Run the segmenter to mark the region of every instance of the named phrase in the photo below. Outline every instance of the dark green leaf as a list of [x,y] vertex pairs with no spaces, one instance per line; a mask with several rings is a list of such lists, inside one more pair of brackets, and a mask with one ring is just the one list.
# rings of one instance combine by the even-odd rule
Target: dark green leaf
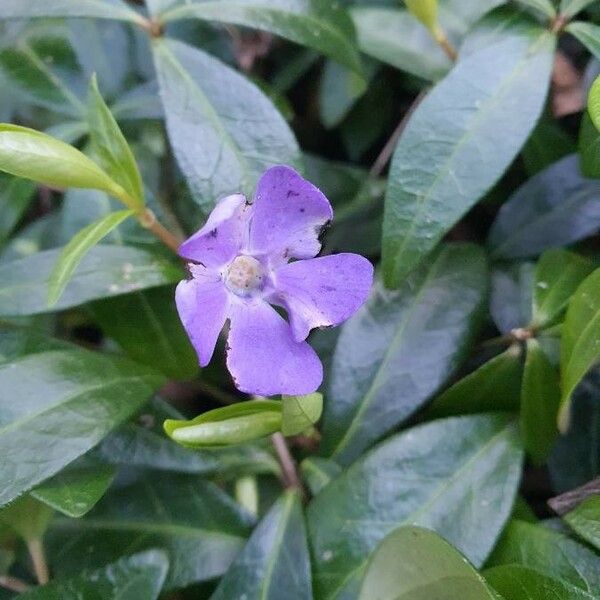
[[282,422],[281,431],[284,436],[291,436],[298,435],[309,429],[318,422],[321,416],[323,408],[323,396],[319,393],[314,393],[303,396],[282,396]]
[[359,314],[344,326],[335,351],[323,421],[322,451],[343,464],[351,462],[375,441],[411,415],[440,387],[462,360],[478,324],[479,311],[486,293],[488,281],[484,256],[474,245],[449,245],[431,262],[413,274],[399,291],[390,292],[379,286]]
[[521,350],[519,345],[515,344],[457,382],[435,399],[427,412],[427,418],[437,418],[455,415],[476,413],[490,411],[517,411],[520,404],[522,367]]
[[595,495],[589,497],[574,509],[563,517],[564,521],[583,539],[600,551],[600,495]]
[[488,243],[494,257],[499,258],[511,258],[535,256],[547,249],[567,245],[595,233],[600,225],[600,205],[597,200],[600,190],[600,181],[585,178],[581,175],[577,155],[572,155],[562,159],[526,182],[503,206],[490,232]]
[[535,9],[547,17],[552,18],[556,16],[556,10],[551,1],[552,0],[518,0],[518,2],[524,5]]
[[408,123],[393,157],[386,199],[383,236],[383,268],[386,285],[394,287],[434,248],[443,236],[495,183],[517,155],[540,115],[545,101],[553,62],[555,38],[541,28],[527,35],[518,32],[501,42],[473,53],[461,61],[443,81],[439,83],[418,107]]
[[86,17],[104,19],[111,19],[137,22],[141,22],[141,17],[124,3],[119,0],[78,0],[74,2],[70,0],[24,0],[3,0],[0,6],[0,19],[42,17]]
[[358,460],[325,488],[310,504],[308,510],[308,525],[313,554],[315,597],[322,600],[355,598],[371,552],[386,535],[401,525],[414,524],[434,529],[478,567],[485,560],[510,513],[520,477],[522,455],[516,426],[503,415],[480,415],[441,420],[416,427],[389,439]]
[[529,139],[523,148],[522,153],[523,160],[528,173],[531,176],[536,174],[548,167],[565,156],[573,153],[576,149],[575,144],[571,136],[558,125],[557,122],[549,117],[542,117],[542,119],[532,133]]
[[0,244],[5,241],[22,218],[34,198],[35,186],[31,181],[0,175]]
[[[91,249],[81,262],[79,268],[55,307],[57,310],[79,305],[91,300],[118,295],[175,282],[183,277],[179,267],[160,256],[140,249],[129,247],[101,245]],[[5,316],[28,315],[47,312],[47,287],[51,272],[61,252],[61,248],[42,252],[0,265],[0,315]]]
[[298,146],[285,121],[259,89],[230,68],[202,51],[173,40],[154,43],[153,49],[170,140],[182,171],[195,198],[205,212],[209,212],[221,196],[242,191],[250,195],[258,178],[269,165],[284,163],[294,165],[299,159]]
[[325,486],[329,484],[331,480],[338,476],[342,472],[342,468],[332,460],[316,456],[304,459],[300,465],[302,474],[313,496],[319,494]]
[[59,581],[54,581],[44,586],[32,590],[20,596],[24,600],[110,600],[156,600],[160,594],[169,566],[167,557],[164,553],[156,550],[149,551],[121,558],[117,562],[105,566],[95,571],[84,572],[70,579]]
[[279,600],[283,598],[306,600],[312,600],[310,561],[303,516],[300,502],[296,493],[291,491],[286,493],[271,509],[255,529],[247,543],[221,581],[211,600],[230,600],[234,598],[254,598],[264,600]]
[[179,19],[195,18],[223,23],[228,23],[265,30],[297,43],[310,47],[346,66],[359,72],[361,68],[359,56],[354,45],[352,24],[344,8],[327,0],[247,0],[243,2],[236,0],[203,0],[194,2],[188,2],[165,12],[161,17],[161,21],[168,22]]
[[598,59],[600,59],[600,26],[585,22],[573,22],[566,27],[566,30],[573,35]]
[[587,110],[583,115],[580,127],[578,148],[580,156],[580,166],[583,176],[590,178],[600,179],[600,133],[591,120]]
[[0,505],[5,504],[53,475],[94,446],[111,431],[142,406],[151,394],[162,382],[161,378],[146,368],[127,361],[81,350],[73,351],[56,351],[34,354],[0,366],[0,453],[3,457],[0,466],[0,480],[4,481],[0,494]]
[[67,342],[50,337],[37,329],[6,326],[3,325],[0,329],[0,365],[10,362],[28,355],[53,350],[72,350],[77,348],[76,346]]
[[400,527],[386,537],[371,557],[362,586],[359,600],[433,600],[493,600],[497,597],[490,591],[484,580],[462,555],[435,532],[415,526]]
[[26,495],[11,503],[11,504],[0,509],[0,523],[13,530],[19,537],[28,542],[42,539],[54,512],[45,504],[28,495]]
[[530,262],[523,262],[497,267],[492,273],[492,280],[490,302],[490,312],[496,326],[501,333],[507,333],[516,328],[526,327],[531,323],[532,315],[533,291],[535,264]]
[[234,502],[217,487],[194,476],[153,473],[135,483],[106,495],[89,514],[79,520],[61,519],[55,520],[49,534],[49,556],[53,570],[58,577],[70,576],[85,568],[96,568],[121,556],[126,552],[162,547],[168,552],[171,566],[166,583],[167,588],[183,587],[195,582],[211,579],[223,574],[243,545],[250,519]]

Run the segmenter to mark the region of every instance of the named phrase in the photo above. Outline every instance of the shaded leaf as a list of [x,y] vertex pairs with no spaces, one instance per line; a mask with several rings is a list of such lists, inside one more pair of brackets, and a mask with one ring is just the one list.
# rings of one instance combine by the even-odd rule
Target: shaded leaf
[[560,9],[561,14],[570,17],[585,9],[586,7],[594,2],[594,0],[561,0]]
[[600,59],[600,26],[590,23],[577,21],[569,24],[566,28],[566,30],[577,38],[590,52],[594,56],[598,59]]
[[583,115],[580,127],[578,148],[580,156],[580,166],[583,177],[600,179],[600,132],[592,122],[587,110]]
[[546,16],[552,18],[556,16],[556,10],[552,4],[551,0],[518,0],[519,3],[524,5],[535,9],[539,11]]
[[493,321],[500,332],[505,334],[516,328],[526,327],[531,323],[532,315],[533,293],[535,269],[534,263],[528,262],[505,264],[495,268],[492,273],[492,279],[490,301],[490,311]]
[[600,551],[600,496],[595,495],[587,498],[578,506],[562,518],[579,536]]
[[331,480],[341,474],[342,469],[335,461],[316,456],[311,456],[302,461],[300,465],[302,476],[314,497],[319,493],[329,484]]
[[28,542],[42,539],[54,512],[45,504],[28,495],[26,495],[16,500],[9,505],[0,509],[0,522],[15,532],[19,537]]
[[35,186],[31,181],[0,175],[0,244],[7,239],[24,215],[34,198]]

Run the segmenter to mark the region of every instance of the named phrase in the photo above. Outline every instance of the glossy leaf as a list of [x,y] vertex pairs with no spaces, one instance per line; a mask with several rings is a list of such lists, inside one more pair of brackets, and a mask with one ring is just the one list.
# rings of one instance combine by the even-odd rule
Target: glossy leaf
[[131,198],[127,206],[133,209],[141,209],[144,204],[144,195],[141,177],[131,149],[99,91],[96,78],[92,77],[89,88],[88,105],[88,115],[89,131],[92,150],[98,162],[109,176],[123,188]]
[[49,2],[45,0],[3,0],[0,7],[0,19],[43,17],[86,17],[104,19],[112,19],[136,22],[141,20],[139,15],[120,0],[78,0],[74,2],[70,0],[53,0]]
[[510,513],[520,477],[522,455],[517,429],[504,415],[480,415],[441,420],[416,427],[390,438],[359,459],[321,491],[308,507],[309,538],[312,543],[315,596],[323,600],[356,598],[371,553],[384,537],[399,526],[413,524],[433,529],[459,550],[476,566],[482,565]]
[[457,600],[494,600],[496,597],[487,586],[484,580],[462,555],[440,536],[433,531],[413,526],[406,526],[398,529],[387,536],[372,555],[361,589],[359,600],[382,600],[386,599],[403,600]]
[[526,359],[524,367],[521,394],[521,429],[526,450],[536,464],[543,464],[551,450],[558,433],[556,422],[560,400],[560,383],[558,373],[551,363],[536,339],[532,338],[527,341]]
[[0,170],[21,177],[56,187],[92,188],[104,191],[118,198],[123,197],[124,191],[110,176],[77,149],[55,138],[29,128],[7,124],[0,124]]
[[394,153],[386,198],[383,235],[383,273],[387,287],[397,287],[403,279],[437,244],[443,236],[495,183],[514,159],[527,139],[542,111],[549,83],[555,41],[553,36],[540,29],[530,33],[516,33],[503,41],[473,53],[460,61],[452,71],[421,103],[411,118]]
[[236,0],[204,0],[182,4],[166,11],[161,17],[164,22],[192,18],[234,24],[268,31],[292,41],[312,48],[346,66],[360,72],[360,59],[353,44],[351,23],[343,7],[331,3],[326,0],[251,0],[243,2]]
[[169,137],[181,169],[196,200],[207,213],[219,198],[227,194],[243,191],[250,195],[258,178],[269,165],[285,163],[292,165],[297,162],[299,154],[297,143],[287,125],[271,103],[255,86],[225,65],[200,50],[173,40],[153,43],[154,57],[164,106]]
[[45,504],[28,495],[26,495],[11,503],[11,504],[0,509],[0,523],[11,529],[21,538],[27,542],[42,539],[54,512]]
[[87,253],[105,237],[125,220],[134,214],[134,210],[124,210],[111,213],[81,230],[63,249],[53,268],[48,281],[48,306],[52,307],[57,303],[73,276],[77,268]]
[[448,378],[463,358],[478,323],[478,314],[488,285],[485,259],[476,247],[467,245],[449,245],[442,250],[436,259],[413,274],[398,291],[387,291],[380,286],[376,288],[366,306],[342,329],[334,355],[323,419],[321,450],[343,464],[348,464],[379,438],[414,413]]
[[560,8],[560,12],[567,17],[572,17],[579,12],[585,9],[587,6],[592,4],[596,0],[561,0]]
[[319,421],[323,410],[323,396],[319,393],[315,393],[302,396],[282,396],[282,423],[281,430],[284,436],[289,436],[298,435],[309,429]]
[[221,581],[211,600],[228,600],[239,597],[254,598],[265,600],[278,600],[282,598],[291,598],[299,600],[312,600],[310,560],[303,515],[300,501],[296,493],[288,491],[275,504],[254,530],[250,538]]
[[577,22],[570,23],[565,29],[574,36],[588,49],[590,53],[598,59],[600,59],[600,26],[585,22],[575,21]]
[[535,256],[547,249],[567,245],[595,233],[600,225],[600,204],[596,201],[600,191],[600,181],[584,178],[580,172],[576,154],[564,158],[527,181],[502,207],[488,237],[488,243],[494,258],[513,258]]
[[458,381],[437,397],[427,411],[428,418],[437,418],[455,415],[468,414],[490,411],[517,411],[520,404],[522,367],[521,349],[516,343]]
[[45,586],[36,588],[19,596],[25,600],[75,600],[90,599],[141,600],[156,600],[160,594],[167,572],[169,565],[166,553],[156,550],[150,550],[145,552],[121,558],[117,561],[94,571],[86,571],[70,579],[53,581]]
[[0,178],[0,244],[6,240],[23,217],[34,198],[35,185],[29,181],[2,175]]
[[[56,310],[81,305],[88,301],[172,283],[181,279],[183,275],[179,267],[160,256],[137,248],[105,245],[101,245],[91,249],[83,259],[74,276],[55,306]],[[45,251],[0,265],[0,316],[30,315],[47,312],[47,286],[52,270],[62,251],[59,249]]]
[[56,576],[63,578],[79,572],[85,568],[96,568],[122,556],[124,549],[142,550],[159,547],[167,551],[171,565],[166,584],[166,588],[184,587],[192,583],[214,578],[223,574],[243,545],[249,523],[248,516],[218,487],[195,476],[168,474],[151,474],[128,486],[120,488],[105,496],[89,514],[78,520],[56,519],[48,535],[48,556]]
[[596,128],[600,130],[600,77],[598,77],[593,83],[590,89],[588,99],[588,111],[591,118]]
[[592,122],[587,110],[583,115],[580,127],[578,148],[580,156],[580,167],[583,176],[590,178],[600,179],[600,132]]
[[516,328],[526,327],[531,323],[532,317],[533,294],[535,270],[535,263],[527,262],[513,263],[497,267],[492,273],[492,280],[490,300],[490,311],[493,321],[500,332],[505,334]]
[[564,521],[583,539],[600,551],[600,496],[595,495],[587,498],[578,506],[563,517]]
[[570,399],[574,389],[591,367],[600,360],[600,268],[596,270],[584,280],[572,296],[562,330],[561,347],[561,371],[562,393],[559,427],[563,430],[568,426],[569,419]]
[[[3,457],[0,467],[0,479],[4,482],[0,495],[0,506],[7,503],[53,475],[94,446],[111,431],[142,406],[154,390],[161,385],[163,379],[146,368],[124,360],[83,351],[55,351],[36,354],[0,366],[0,452]],[[13,398],[20,398],[16,404]]]
[[562,314],[566,308],[572,295],[580,284],[594,269],[594,265],[592,261],[574,253],[558,249],[546,251],[540,258],[536,267],[533,300],[533,325],[539,328],[545,327],[554,323]]

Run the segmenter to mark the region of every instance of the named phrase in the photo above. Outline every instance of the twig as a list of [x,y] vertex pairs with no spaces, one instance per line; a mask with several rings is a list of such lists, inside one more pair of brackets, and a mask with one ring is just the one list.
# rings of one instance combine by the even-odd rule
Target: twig
[[272,441],[281,468],[282,478],[284,483],[287,488],[296,489],[304,499],[306,494],[299,476],[297,470],[296,464],[290,452],[284,437],[280,431],[271,436]]
[[370,171],[370,176],[374,178],[380,176],[385,168],[393,153],[398,141],[410,118],[426,95],[428,91],[424,90],[421,91],[407,111],[376,159]]
[[433,35],[436,42],[441,48],[447,56],[453,63],[458,59],[458,54],[456,50],[449,40],[444,31],[439,26],[433,31]]
[[26,583],[18,578],[6,575],[0,575],[0,586],[14,592],[21,593],[28,591],[31,587]]
[[145,211],[138,217],[141,224],[155,235],[156,237],[177,254],[181,241],[158,221],[153,211],[149,209],[145,209]]
[[548,500],[548,504],[557,514],[561,516],[569,512],[575,508],[589,497],[591,496],[600,494],[600,478],[597,478],[582,486]]
[[27,547],[31,557],[37,581],[41,585],[45,585],[49,580],[49,573],[44,551],[42,539],[33,539],[27,540]]

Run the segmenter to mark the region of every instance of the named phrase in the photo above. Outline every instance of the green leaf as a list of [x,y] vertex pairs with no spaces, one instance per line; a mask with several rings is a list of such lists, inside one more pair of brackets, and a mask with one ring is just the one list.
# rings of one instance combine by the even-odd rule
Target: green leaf
[[234,24],[268,31],[292,41],[312,48],[345,66],[360,72],[361,68],[359,56],[354,45],[352,24],[344,8],[325,0],[247,0],[243,2],[239,0],[206,0],[199,2],[190,2],[166,11],[161,16],[161,21],[166,22],[182,19],[196,18],[209,21]]
[[435,399],[426,414],[429,419],[455,415],[468,414],[490,411],[515,411],[519,410],[520,400],[522,370],[520,345],[514,344],[505,351],[486,362],[477,369],[455,383]]
[[598,77],[593,83],[590,89],[588,99],[588,111],[591,118],[594,124],[599,131],[600,129],[600,77]]
[[229,600],[233,598],[260,598],[266,600],[274,600],[282,598],[293,598],[299,600],[312,600],[310,560],[303,515],[300,501],[296,493],[288,490],[274,505],[253,532],[247,543],[221,581],[211,600]]
[[560,13],[568,18],[570,18],[586,8],[586,7],[591,4],[596,0],[561,0],[560,9]]
[[534,130],[522,151],[522,156],[528,175],[533,176],[567,155],[575,152],[576,147],[572,137],[550,116],[545,115]]
[[106,335],[115,340],[132,359],[161,371],[171,379],[186,380],[196,376],[199,369],[197,356],[183,328],[175,307],[174,290],[170,285],[141,292],[104,299],[91,304],[92,313]]
[[580,165],[583,176],[590,178],[600,179],[600,132],[594,125],[588,112],[586,110],[582,117],[579,134],[578,148],[580,157]]
[[600,551],[600,496],[595,495],[587,498],[574,509],[565,515],[563,519],[579,536]]
[[536,600],[540,599],[565,600],[597,600],[597,596],[593,596],[570,584],[541,573],[535,570],[517,565],[507,565],[487,570],[484,574],[487,581],[505,598],[511,600]]
[[468,245],[449,245],[444,248],[435,259],[412,275],[398,291],[391,292],[378,285],[362,311],[342,328],[334,355],[323,419],[321,451],[342,464],[350,463],[375,441],[411,415],[429,399],[459,365],[469,347],[479,321],[479,314],[488,286],[485,258],[477,247]]
[[517,0],[521,4],[530,7],[539,11],[546,16],[553,19],[556,15],[556,10],[551,1],[549,0]]
[[331,480],[340,475],[342,469],[335,461],[316,456],[312,456],[302,461],[300,465],[302,476],[314,497],[319,493],[329,484]]
[[536,570],[569,583],[591,593],[597,592],[600,588],[600,558],[592,551],[562,534],[544,526],[518,521],[512,521],[505,530],[487,563],[490,567],[511,564],[519,564]]
[[430,30],[434,30],[438,23],[438,5],[437,0],[404,0],[404,2],[411,14]]
[[217,447],[245,443],[280,431],[282,424],[282,404],[277,401],[250,400],[208,411],[190,420],[179,420],[169,419],[164,422],[164,429],[168,436],[178,443],[189,448]]
[[29,128],[8,124],[0,124],[0,170],[16,176],[33,180],[54,187],[92,188],[104,191],[120,199],[124,196],[125,192],[110,176],[77,149],[55,138]]
[[[90,250],[83,259],[73,278],[54,308],[56,310],[77,306],[89,301],[173,283],[181,279],[183,275],[179,267],[157,254],[133,247],[101,245]],[[30,315],[47,312],[47,287],[52,270],[63,249],[53,249],[28,256],[24,258],[0,264],[0,316]]]
[[78,0],[74,2],[70,0],[53,0],[49,2],[45,0],[3,0],[0,6],[0,19],[43,17],[83,17],[129,21],[139,23],[141,19],[140,15],[128,7],[125,3],[118,0]]
[[319,421],[323,410],[323,396],[319,393],[314,393],[302,396],[282,396],[282,423],[281,430],[284,436],[292,436],[300,434],[309,429]]
[[58,302],[66,287],[71,280],[75,271],[88,252],[127,218],[135,214],[134,210],[124,210],[111,213],[84,228],[64,247],[53,268],[48,281],[48,307],[52,308]]
[[148,369],[125,360],[80,350],[44,352],[25,357],[0,366],[0,453],[3,457],[0,466],[0,480],[4,481],[0,494],[0,506],[7,503],[53,475],[93,447],[113,429],[138,410],[163,380]]
[[536,338],[527,339],[527,347],[521,394],[521,428],[525,448],[535,464],[543,464],[552,448],[558,433],[556,422],[560,400],[560,383],[558,373],[547,357]]
[[536,266],[533,299],[533,325],[538,328],[542,328],[552,325],[561,317],[567,306],[572,295],[580,284],[594,269],[594,265],[592,261],[574,253],[560,249],[546,251],[540,258]]
[[596,269],[593,273],[586,278],[577,289],[571,298],[562,330],[560,364],[561,370],[562,393],[559,426],[563,432],[569,424],[570,397],[575,388],[587,372],[600,358],[600,269]]
[[73,350],[78,348],[78,347],[65,341],[50,337],[42,331],[26,327],[22,327],[10,326],[3,323],[0,329],[0,365],[13,361],[28,355],[54,350]]
[[195,199],[207,214],[219,197],[227,194],[243,192],[251,194],[257,180],[265,169],[275,164],[294,164],[300,159],[296,141],[284,120],[271,103],[258,88],[224,64],[198,49],[173,40],[163,40],[153,43],[154,58],[159,80],[169,136],[177,160]]
[[488,244],[494,258],[513,258],[535,256],[547,249],[567,245],[595,233],[600,225],[600,206],[597,200],[600,190],[600,182],[592,179],[586,179],[581,175],[577,155],[572,155],[564,158],[530,179],[516,191],[502,207],[490,231]]
[[144,205],[144,193],[141,177],[132,151],[99,91],[96,78],[94,75],[89,85],[88,108],[88,115],[89,131],[92,150],[100,165],[111,178],[115,181],[132,197],[128,206],[133,209],[141,209]]
[[520,478],[522,456],[518,433],[513,423],[502,415],[479,415],[440,420],[410,429],[387,440],[358,460],[322,490],[308,507],[307,519],[314,560],[313,564],[315,597],[323,600],[355,598],[371,553],[384,537],[399,526],[413,524],[433,529],[459,550],[476,566],[480,566],[487,556],[510,513]]
[[[393,157],[385,205],[382,252],[384,280],[388,287],[397,287],[408,273],[429,254],[445,234],[496,182],[514,159],[527,139],[543,109],[552,68],[555,38],[540,28],[529,32],[516,32],[501,42],[475,52],[459,62],[449,75],[433,89],[416,110],[405,129]],[[487,160],[493,154],[494,161]]]
[[67,516],[77,518],[82,516],[91,510],[106,492],[110,486],[116,474],[116,469],[112,466],[100,464],[85,466],[76,464],[62,471],[31,491],[31,496]]
[[9,236],[27,211],[34,198],[35,186],[31,181],[0,175],[0,244],[7,240]]
[[504,334],[509,333],[514,329],[528,326],[532,320],[533,286],[535,270],[535,264],[531,262],[523,262],[521,263],[512,263],[496,267],[492,273],[492,280],[490,302],[490,311],[493,321],[500,332]]
[[493,600],[497,597],[490,591],[484,580],[462,555],[435,532],[415,526],[406,526],[395,530],[383,540],[371,557],[362,586],[359,600],[387,599],[402,600],[464,600]]
[[132,484],[113,491],[105,496],[90,513],[81,519],[55,519],[47,535],[50,566],[57,577],[71,576],[86,568],[96,568],[120,557],[124,552],[160,548],[167,551],[171,565],[165,586],[169,589],[184,587],[192,583],[215,578],[223,574],[243,546],[250,521],[246,513],[218,487],[195,476],[150,473]]
[[84,572],[70,579],[53,581],[47,585],[33,589],[19,596],[24,600],[80,600],[87,599],[142,600],[155,600],[159,597],[169,566],[168,560],[165,553],[157,550],[150,550],[145,552],[121,558],[117,562],[104,566],[97,570]]
[[0,522],[14,531],[19,537],[28,542],[35,540],[41,540],[53,515],[53,511],[45,504],[28,495],[20,498],[0,510]]
[[589,51],[592,55],[598,59],[600,59],[600,26],[590,23],[577,21],[569,24],[565,29],[568,32],[577,38]]

